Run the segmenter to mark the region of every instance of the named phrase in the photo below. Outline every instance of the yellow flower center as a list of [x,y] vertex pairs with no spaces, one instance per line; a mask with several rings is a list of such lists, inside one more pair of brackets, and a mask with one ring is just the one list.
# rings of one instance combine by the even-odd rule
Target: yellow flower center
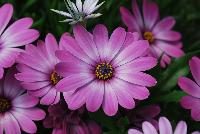
[[101,63],[97,64],[96,69],[95,67],[95,72],[96,78],[98,78],[100,80],[104,80],[104,81],[108,80],[112,78],[114,74],[114,70],[111,64],[107,63],[103,62],[105,63]]
[[153,32],[147,32],[149,31],[145,32],[143,36],[144,36],[144,39],[148,41],[150,44],[154,42],[154,37],[152,33]]
[[11,101],[5,98],[1,97],[0,98],[0,113],[4,113],[10,110],[12,107]]
[[59,76],[55,71],[51,73],[50,79],[52,84],[55,85],[64,77]]

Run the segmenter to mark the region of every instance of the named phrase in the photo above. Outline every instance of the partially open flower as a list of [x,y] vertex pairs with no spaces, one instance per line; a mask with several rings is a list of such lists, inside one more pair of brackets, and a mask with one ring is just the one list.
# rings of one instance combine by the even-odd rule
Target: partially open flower
[[93,12],[95,12],[104,2],[101,3],[97,5],[97,4],[99,0],[85,0],[83,4],[82,1],[83,0],[76,0],[76,4],[72,2],[69,0],[64,0],[67,8],[68,12],[61,11],[53,9],[50,10],[52,11],[59,14],[64,16],[68,18],[62,21],[59,22],[68,22],[70,24],[75,24],[79,22],[83,22],[88,19],[92,18],[96,18],[102,15],[99,13],[93,14]]

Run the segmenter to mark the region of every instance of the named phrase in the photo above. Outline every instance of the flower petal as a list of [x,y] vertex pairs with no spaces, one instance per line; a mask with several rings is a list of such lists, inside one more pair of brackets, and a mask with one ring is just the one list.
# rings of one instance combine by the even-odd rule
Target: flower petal
[[140,33],[140,29],[139,24],[138,24],[136,19],[134,17],[130,12],[131,11],[129,11],[125,8],[124,7],[120,7],[120,11],[122,18],[122,19],[124,23],[128,28],[128,31],[132,32],[135,31]]
[[176,127],[175,132],[174,130],[174,134],[187,134],[187,125],[184,121],[180,121]]
[[152,32],[155,34],[156,34],[163,31],[169,30],[174,26],[176,21],[175,20],[173,17],[167,17],[163,19],[157,23],[155,27],[154,27]]
[[144,134],[138,130],[134,129],[129,129],[128,132],[128,134]]
[[[144,123],[143,121],[142,127],[144,134],[158,134],[154,126],[148,122],[146,120]],[[161,134],[161,133],[160,132],[160,134]]]
[[116,68],[115,67],[116,72],[123,73],[127,73],[136,72],[145,71],[150,69],[156,66],[157,62],[157,59],[156,59],[152,57],[141,57],[139,58],[138,58],[134,60],[133,61],[126,64],[120,66]]
[[4,30],[9,22],[12,16],[13,12],[13,6],[10,4],[4,4],[0,9],[0,36]]
[[197,83],[199,86],[200,84],[200,73],[199,69],[200,65],[200,59],[197,57],[193,57],[189,62],[191,72],[193,76],[193,77]]
[[97,111],[100,107],[103,101],[104,92],[105,88],[104,90],[104,84],[103,82],[93,81],[92,83],[85,87],[83,88],[87,88],[88,92],[88,96],[86,100],[86,106],[88,110],[88,111],[93,112]]
[[12,113],[17,120],[22,130],[28,133],[36,133],[37,129],[37,128],[34,122],[28,117],[19,112],[12,112]]
[[103,110],[108,116],[112,116],[116,114],[118,110],[118,102],[117,97],[113,88],[111,83],[106,83],[105,86],[105,90],[103,104],[102,103]]
[[125,81],[138,85],[149,87],[155,86],[157,82],[156,82],[155,78],[152,77],[152,76],[145,73],[140,72],[124,73],[119,73],[121,72],[117,73],[115,77],[116,77]]
[[13,106],[16,107],[25,108],[29,108],[34,106],[37,105],[38,101],[39,101],[38,98],[31,96],[27,94],[24,94],[16,98],[12,101]]
[[139,57],[140,56],[141,56],[146,52],[149,47],[149,43],[145,40],[138,40],[140,41],[136,41],[131,44],[133,45],[130,45],[123,50],[122,50],[121,54],[120,52],[119,54],[114,61],[115,63],[113,64],[119,65],[117,66],[125,64]]
[[183,90],[187,93],[193,96],[194,97],[200,98],[200,88],[195,82],[188,78],[184,77],[180,77],[178,80],[178,84],[182,90]]
[[155,45],[157,46],[167,54],[172,57],[174,57],[178,58],[184,55],[184,52],[179,48],[173,44],[170,44],[166,42],[162,41],[156,41]]
[[152,28],[155,24],[159,17],[158,8],[157,4],[152,2],[153,3],[150,3],[146,0],[144,0],[143,3],[143,9],[144,23],[147,29],[151,30]]
[[100,25],[95,26],[93,33],[94,37],[93,36],[94,40],[94,41],[96,45],[101,58],[102,59],[106,58],[106,57],[108,53],[106,48],[107,48],[109,38],[108,40],[108,32],[107,28],[103,25],[99,24]]
[[2,34],[1,39],[4,39],[8,37],[8,36],[12,36],[12,34],[14,34],[26,29],[30,28],[33,22],[32,18],[23,18],[19,20],[18,20],[15,22],[5,30],[6,31]]
[[3,123],[3,126],[6,134],[21,134],[20,127],[17,120],[13,116],[11,113],[6,113],[6,114],[3,119],[3,122],[0,123]]
[[168,119],[164,117],[161,117],[159,120],[159,128],[160,134],[172,134],[172,127]]
[[181,34],[179,32],[171,31],[162,31],[164,32],[160,32],[154,35],[156,39],[168,41],[177,41],[181,39]]
[[75,38],[78,43],[78,44],[83,50],[90,58],[95,60],[98,59],[99,56],[98,53],[97,49],[94,43],[92,35],[83,27],[81,25],[77,25],[75,26],[74,26],[73,30]]

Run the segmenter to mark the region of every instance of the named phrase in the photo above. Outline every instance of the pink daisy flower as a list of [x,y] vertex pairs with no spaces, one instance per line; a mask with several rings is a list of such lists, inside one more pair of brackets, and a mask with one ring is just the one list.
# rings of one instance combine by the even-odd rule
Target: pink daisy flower
[[161,67],[166,67],[166,65],[170,63],[172,57],[178,58],[184,55],[184,52],[181,50],[182,44],[180,41],[182,35],[178,32],[173,31],[172,29],[175,24],[175,19],[172,17],[167,17],[161,20],[159,20],[159,11],[158,7],[156,3],[152,2],[151,3],[146,0],[143,0],[143,16],[140,12],[140,10],[136,1],[137,0],[133,0],[132,8],[133,14],[125,8],[123,7],[120,8],[121,16],[122,14],[122,19],[125,24],[128,28],[128,31],[133,32],[137,32],[140,34],[140,38],[143,39],[148,40],[150,47],[148,54],[150,56],[152,56],[158,59],[162,56],[160,63]]
[[33,22],[34,21],[30,18],[24,18],[19,20],[15,22],[10,26],[6,29],[11,18],[13,13],[13,6],[10,4],[5,4],[1,7],[0,8],[0,79],[3,77],[4,69],[5,68],[11,67],[15,62],[16,57],[17,57],[22,50],[16,47],[22,46],[30,43],[34,41],[38,38],[39,34],[39,32],[33,29],[29,29],[31,26]]
[[130,112],[128,113],[128,117],[130,120],[131,125],[135,128],[139,129],[140,131],[142,128],[142,124],[144,121],[148,121],[149,122],[157,129],[158,129],[158,124],[157,120],[154,119],[155,117],[159,115],[160,111],[160,107],[156,105],[149,105],[145,106],[136,108]]
[[49,114],[43,122],[44,127],[47,128],[53,128],[53,130],[52,134],[100,134],[102,133],[101,129],[98,124],[97,124],[93,121],[84,122],[80,117],[84,110],[85,109],[81,109],[74,111],[70,111],[67,107],[66,103],[65,103],[61,101],[55,105],[49,106],[48,110]]
[[191,114],[192,118],[196,121],[200,121],[200,70],[199,72],[200,64],[200,59],[197,57],[193,57],[189,62],[190,69],[195,81],[192,80],[188,78],[184,77],[180,77],[178,81],[178,83],[181,89],[187,93],[189,95],[182,98],[181,101],[181,105],[186,109],[191,109]]
[[138,40],[138,35],[135,33],[127,33],[124,29],[119,27],[114,31],[109,40],[107,28],[103,25],[97,25],[93,31],[93,35],[80,25],[76,25],[73,30],[75,38],[65,35],[61,39],[60,45],[66,50],[61,50],[56,52],[56,56],[62,61],[56,65],[56,70],[58,74],[64,77],[56,86],[59,91],[63,91],[65,99],[70,109],[74,110],[79,108],[86,104],[87,109],[92,112],[97,111],[100,107],[102,105],[104,111],[107,115],[111,116],[116,114],[118,110],[118,104],[125,108],[130,109],[135,107],[134,99],[141,100],[148,98],[149,92],[147,88],[156,85],[156,80],[151,76],[142,72],[150,69],[156,66],[156,59],[152,57],[142,57],[149,47],[148,41],[142,40]]
[[29,133],[36,133],[37,129],[36,125],[34,124],[33,120],[37,121],[41,120],[45,118],[45,113],[44,111],[40,109],[35,107],[38,103],[38,99],[32,96],[30,96],[26,93],[23,92],[26,90],[23,90],[19,83],[15,78],[14,80],[14,71],[12,72],[9,71],[5,77],[1,80],[0,81],[0,130],[0,134],[21,134],[21,129],[26,132]]
[[34,96],[41,97],[40,103],[44,105],[48,105],[58,103],[60,99],[60,92],[57,92],[56,87],[55,87],[59,80],[63,78],[56,73],[55,69],[55,65],[59,62],[56,56],[55,55],[55,51],[60,49],[59,48],[57,42],[55,38],[52,34],[48,34],[46,37],[45,42],[39,41],[37,45],[38,46],[31,45],[31,44],[26,46],[25,51],[19,56],[17,61],[18,63],[17,68],[20,73],[16,74],[15,76],[17,80],[22,81],[21,85],[26,89],[28,90],[28,93]]
[[[162,116],[159,120],[159,133],[162,134],[187,134],[187,125],[184,121],[180,121],[177,125],[174,132],[173,132],[171,124],[167,118],[163,117]],[[129,129],[128,134],[158,134],[158,133],[155,127],[150,123],[146,121],[144,123],[143,121],[142,127],[143,131],[142,132],[136,129]],[[199,132],[194,132],[191,134],[200,134]]]

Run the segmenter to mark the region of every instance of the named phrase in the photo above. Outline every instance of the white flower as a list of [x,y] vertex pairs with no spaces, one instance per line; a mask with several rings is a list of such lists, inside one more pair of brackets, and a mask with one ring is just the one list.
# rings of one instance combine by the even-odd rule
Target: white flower
[[105,2],[103,2],[99,4],[98,5],[99,0],[85,0],[83,4],[82,1],[83,0],[76,0],[76,4],[72,2],[69,0],[64,0],[65,3],[67,8],[68,12],[61,11],[53,9],[50,10],[52,11],[59,14],[64,16],[68,18],[62,21],[59,22],[69,22],[69,24],[75,24],[79,22],[82,22],[86,20],[91,18],[95,18],[100,16],[103,15],[99,13],[93,14],[93,12],[94,12]]

